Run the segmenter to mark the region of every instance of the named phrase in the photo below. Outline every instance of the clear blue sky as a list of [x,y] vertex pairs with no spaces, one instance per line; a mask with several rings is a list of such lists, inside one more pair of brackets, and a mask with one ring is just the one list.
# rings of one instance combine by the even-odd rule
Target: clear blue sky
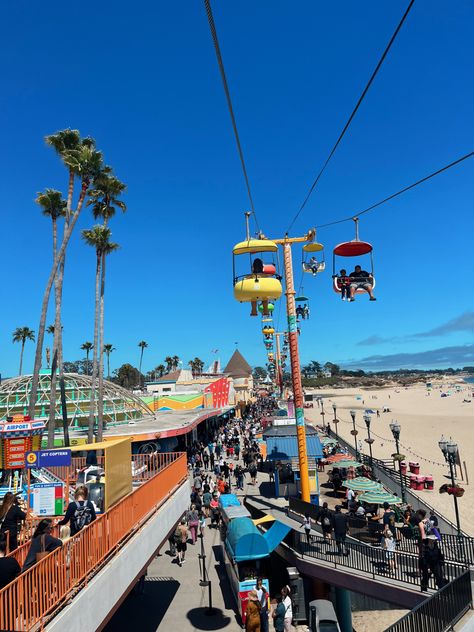
[[[138,340],[148,340],[143,369],[151,369],[170,353],[186,360],[198,355],[208,362],[215,347],[226,362],[236,343],[252,365],[265,363],[258,322],[249,318],[247,306],[233,302],[231,248],[244,234],[242,214],[248,204],[203,5],[201,1],[69,3],[52,0],[46,3],[3,3],[1,10],[1,51],[2,295],[0,372],[5,376],[17,373],[19,346],[11,344],[12,329],[25,324],[37,330],[42,293],[51,260],[50,225],[33,202],[36,192],[48,187],[66,189],[66,171],[43,141],[44,135],[69,126],[94,137],[118,176],[127,183],[128,213],[112,221],[113,237],[122,248],[109,258],[106,304],[106,342],[114,343],[113,368],[126,361],[138,364]],[[213,7],[260,224],[269,237],[283,234],[329,151],[407,5],[407,1],[288,2],[281,0],[215,0]],[[400,362],[461,366],[472,362],[472,311],[473,159],[364,217],[360,235],[375,245],[378,303],[369,303],[365,296],[350,304],[342,303],[331,289],[330,273],[306,280],[304,291],[311,296],[312,316],[301,337],[301,359],[379,366],[397,364],[397,358],[360,362],[366,357],[405,354]],[[350,215],[473,149],[472,30],[474,7],[471,1],[418,0],[349,131],[294,230],[300,235],[313,225]],[[92,339],[94,256],[75,232],[67,262],[64,307],[65,357],[70,360],[80,358],[79,344]],[[352,238],[352,225],[342,224],[320,232],[318,238],[326,244],[328,261],[334,244]],[[33,345],[27,345],[25,370],[32,370]],[[85,210],[78,229],[93,225],[89,211]],[[296,269],[301,257],[295,252]]]

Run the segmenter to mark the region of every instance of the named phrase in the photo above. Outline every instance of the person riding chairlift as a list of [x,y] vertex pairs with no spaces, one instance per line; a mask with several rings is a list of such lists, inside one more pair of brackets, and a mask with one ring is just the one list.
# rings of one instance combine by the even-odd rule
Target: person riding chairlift
[[350,297],[348,300],[351,302],[355,301],[354,295],[358,289],[362,289],[367,291],[370,297],[370,301],[375,301],[376,299],[373,294],[373,279],[372,274],[362,270],[360,265],[356,265],[354,271],[350,273],[349,277],[351,281],[350,286]]
[[309,265],[314,276],[317,274],[320,265],[315,256],[313,256],[309,261]]

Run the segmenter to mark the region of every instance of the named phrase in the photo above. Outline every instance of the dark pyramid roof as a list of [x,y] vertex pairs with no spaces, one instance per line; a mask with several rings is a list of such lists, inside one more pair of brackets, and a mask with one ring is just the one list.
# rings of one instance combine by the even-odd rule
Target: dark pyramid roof
[[235,378],[244,377],[249,377],[252,373],[252,369],[240,352],[236,349],[228,363],[223,372],[228,375]]

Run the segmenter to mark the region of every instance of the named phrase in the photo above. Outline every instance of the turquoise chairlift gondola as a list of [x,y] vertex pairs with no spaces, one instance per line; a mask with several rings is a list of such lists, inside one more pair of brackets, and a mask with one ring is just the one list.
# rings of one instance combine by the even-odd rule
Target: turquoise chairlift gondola
[[309,298],[305,295],[304,296],[303,288],[301,288],[301,294],[295,297],[295,301],[297,304],[296,309],[296,313],[297,317],[304,320],[308,320],[310,315]]

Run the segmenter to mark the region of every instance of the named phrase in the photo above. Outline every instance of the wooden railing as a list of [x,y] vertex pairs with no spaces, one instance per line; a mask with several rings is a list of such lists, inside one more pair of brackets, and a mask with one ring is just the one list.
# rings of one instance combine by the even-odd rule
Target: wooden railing
[[0,629],[12,631],[26,631],[40,627],[53,616],[55,612],[71,594],[85,584],[116,551],[119,545],[131,536],[159,507],[187,477],[186,454],[170,453],[163,467],[142,485],[130,493],[110,509],[56,550],[22,574],[13,582],[0,591]]

